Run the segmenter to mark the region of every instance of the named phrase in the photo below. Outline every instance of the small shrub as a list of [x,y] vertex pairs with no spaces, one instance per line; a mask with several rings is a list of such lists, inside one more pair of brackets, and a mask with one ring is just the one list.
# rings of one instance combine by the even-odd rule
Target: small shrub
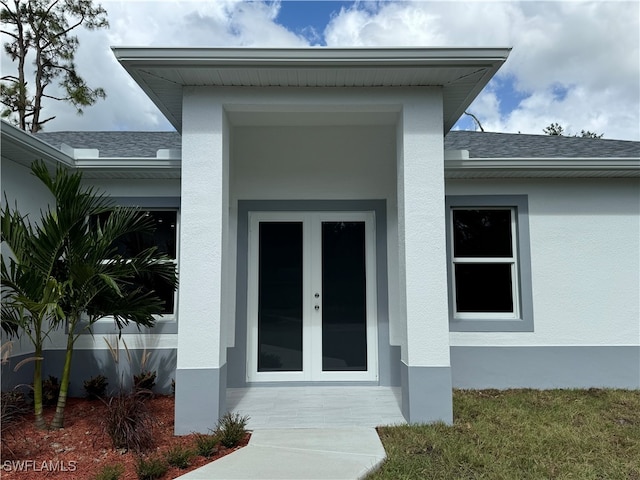
[[146,396],[138,392],[134,391],[129,393],[121,393],[113,397],[107,402],[107,410],[104,422],[106,432],[109,436],[114,448],[122,448],[139,452],[146,450],[153,445],[153,418],[149,412],[145,402]]
[[124,466],[121,464],[116,464],[114,465],[105,465],[93,478],[93,480],[118,480],[123,474],[125,470]]
[[[51,406],[56,404],[59,395],[60,387],[58,378],[50,375],[49,374],[48,378],[42,381],[42,400],[43,406]],[[31,399],[34,399],[33,383],[30,394]]]
[[42,389],[43,397],[43,405],[55,405],[59,396],[60,388],[59,382],[58,378],[53,376],[49,375],[47,379],[43,381]]
[[139,480],[155,480],[160,478],[168,471],[168,465],[162,458],[152,457],[145,459],[141,457],[136,461],[136,472]]
[[106,377],[100,374],[98,376],[92,377],[88,380],[84,381],[83,384],[87,399],[98,399],[104,397],[105,392],[108,385],[108,382]]
[[0,422],[3,430],[7,429],[21,418],[25,414],[30,410],[24,395],[23,393],[17,390],[10,390],[12,391],[2,392],[0,396],[0,403],[1,415]]
[[156,383],[156,377],[157,375],[155,371],[143,371],[138,375],[133,376],[134,389],[140,391],[146,391],[147,393],[151,393]]
[[240,414],[228,412],[220,418],[217,424],[216,430],[216,434],[221,444],[228,448],[235,446],[243,439],[246,433],[246,427],[249,417],[247,416],[240,416]]
[[196,434],[195,438],[196,448],[196,453],[201,456],[206,457],[210,457],[216,454],[218,450],[219,439],[217,435],[213,434]]
[[13,455],[14,452],[7,446],[8,435],[12,436],[16,433],[20,433],[16,428],[15,432],[12,427],[26,414],[31,411],[23,393],[17,390],[10,390],[12,391],[2,392],[0,396],[0,408],[1,412],[0,425],[2,429],[2,435],[0,435],[0,445],[8,452]]
[[166,457],[168,464],[172,466],[176,467],[180,469],[184,469],[188,467],[194,455],[193,451],[184,447],[178,445],[173,447],[167,452]]

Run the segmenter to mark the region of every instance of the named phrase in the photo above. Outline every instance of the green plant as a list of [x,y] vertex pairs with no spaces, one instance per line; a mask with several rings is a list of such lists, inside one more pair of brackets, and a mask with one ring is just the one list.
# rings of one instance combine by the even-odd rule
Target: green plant
[[147,450],[153,445],[153,427],[154,421],[145,403],[146,396],[134,391],[126,393],[122,392],[106,401],[107,410],[104,422],[105,430],[112,442],[114,448],[122,448],[139,452]]
[[141,457],[136,461],[136,472],[139,480],[153,480],[161,478],[168,470],[168,465],[163,459],[156,457],[150,457],[146,459]]
[[[42,406],[50,406],[55,405],[57,399],[60,391],[60,386],[58,378],[51,375],[50,374],[46,380],[42,381],[41,392],[42,398],[41,396]],[[30,396],[35,399],[35,386],[32,386],[32,389],[30,393]]]
[[218,420],[215,433],[222,445],[228,448],[235,446],[246,436],[246,426],[250,416],[241,416],[240,414],[228,412]]
[[114,465],[105,465],[93,478],[93,480],[117,480],[121,477],[124,472],[125,468],[122,464],[116,464]]
[[9,427],[22,417],[28,410],[28,406],[24,394],[18,390],[13,390],[0,393],[0,402],[1,416],[0,421],[3,431]]
[[8,435],[13,435],[13,428],[20,419],[29,411],[29,407],[26,402],[24,394],[17,390],[13,390],[0,393],[0,406],[1,414],[0,423],[2,430],[2,435],[0,435],[0,445],[13,455],[13,451],[8,447],[6,443]]
[[104,397],[105,392],[108,385],[108,382],[106,377],[100,374],[83,382],[84,389],[86,394],[87,398],[92,399],[98,399]]
[[204,457],[210,457],[214,455],[218,452],[219,446],[219,440],[217,434],[199,434],[201,433],[195,435],[196,451],[197,454]]
[[[7,434],[12,434],[12,428],[18,421],[28,410],[24,394],[18,388],[9,391],[0,393],[0,426],[2,430],[2,435],[0,435],[0,445],[13,455],[13,452],[7,445]],[[4,365],[8,364],[13,345],[11,341],[0,345],[0,365]]]
[[31,171],[50,191],[54,199],[34,224],[6,201],[1,212],[1,238],[11,254],[1,256],[2,292],[2,329],[9,333],[23,332],[35,346],[34,386],[35,424],[44,428],[41,397],[42,343],[51,329],[66,326],[66,349],[57,405],[51,428],[62,428],[75,342],[101,318],[112,317],[118,329],[132,322],[140,326],[154,326],[154,315],[162,313],[164,303],[155,290],[145,286],[143,280],[150,278],[160,281],[175,289],[177,285],[176,269],[170,258],[151,246],[131,255],[120,254],[116,242],[128,235],[153,233],[155,225],[153,219],[136,208],[114,206],[112,201],[92,187],[83,186],[81,173],[67,170],[60,164],[53,176],[43,160],[32,163]]
[[155,371],[150,371],[146,370],[137,375],[133,375],[134,389],[138,391],[145,391],[149,394],[155,386],[156,382],[156,377],[157,375]]
[[169,465],[176,467],[180,469],[184,469],[188,467],[195,453],[190,449],[178,445],[171,448],[166,454],[166,458]]
[[447,479],[640,479],[640,465],[637,454],[640,450],[640,391],[599,389],[575,390],[453,390],[454,424],[406,425],[378,428],[378,433],[387,454],[387,459],[380,469],[369,476],[368,480],[389,480],[414,478]]

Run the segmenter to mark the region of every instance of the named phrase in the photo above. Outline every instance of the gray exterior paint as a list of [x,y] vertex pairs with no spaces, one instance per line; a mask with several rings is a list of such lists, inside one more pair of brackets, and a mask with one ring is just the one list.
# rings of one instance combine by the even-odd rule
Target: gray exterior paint
[[[0,369],[1,373],[0,377],[1,383],[1,391],[5,392],[10,390],[16,388],[25,392],[28,388],[27,386],[33,383],[33,362],[26,362],[15,370],[16,366],[21,362],[33,356],[33,354],[22,354],[10,357],[6,363],[0,364]],[[60,376],[59,372],[56,376]]]
[[[450,131],[445,137],[445,150],[468,150],[471,158],[610,158],[623,157],[636,158],[640,156],[640,142],[619,140],[580,138],[561,136],[499,133],[464,131]],[[37,138],[57,148],[63,143],[75,148],[87,148],[98,149],[100,157],[155,157],[158,149],[181,149],[181,135],[177,132],[87,132],[51,132],[35,134]]]
[[402,413],[409,423],[426,423],[443,422],[450,425],[453,421],[452,382],[451,367],[434,367],[408,366],[401,361],[402,397]]
[[480,347],[454,346],[450,349],[454,388],[472,389],[495,388],[501,389],[520,388],[552,389],[557,388],[617,388],[640,389],[640,346],[552,346]]
[[176,388],[175,407],[175,435],[185,435],[195,432],[200,433],[207,433],[214,428],[219,418],[226,413],[226,397],[227,369],[225,365],[218,369],[213,368],[205,369],[176,369],[176,384],[181,386]]
[[400,356],[400,347],[391,347],[389,343],[389,324],[387,258],[387,247],[386,200],[346,200],[306,201],[249,200],[238,202],[238,244],[236,302],[235,347],[227,349],[228,375],[228,387],[246,387],[247,327],[248,223],[248,212],[253,211],[375,211],[377,298],[378,338],[378,384],[387,386],[392,385],[399,385],[398,380],[397,366]]
[[[132,387],[134,374],[138,374],[141,370],[140,360],[145,352],[141,349],[128,349],[131,357],[130,363],[122,345],[119,354],[119,360],[117,364],[108,349],[77,349],[73,352],[69,393],[70,397],[85,397],[84,381],[99,374],[104,375],[108,380],[107,394],[116,394],[121,389],[127,391]],[[144,369],[157,372],[155,393],[164,394],[171,394],[171,381],[175,378],[176,360],[176,349],[154,349],[151,353]],[[33,362],[28,362],[22,365],[17,371],[13,370],[18,363],[30,357],[34,354],[23,354],[11,358],[9,363],[2,366],[2,391],[6,391],[18,385],[29,385],[33,383]],[[60,379],[62,375],[65,354],[65,350],[49,350],[44,353],[43,370],[43,380],[50,375]]]
[[[531,267],[530,240],[528,209],[528,197],[524,195],[478,195],[476,196],[447,196],[445,202],[447,213],[447,228],[446,232],[447,248],[447,264],[449,287],[449,299],[450,331],[519,332],[534,332],[533,301]],[[518,251],[517,263],[518,261],[520,314],[520,319],[497,319],[493,320],[481,319],[453,319],[454,308],[452,292],[454,288],[452,284],[451,244],[452,240],[450,209],[456,207],[487,207],[491,206],[508,207],[515,207],[517,215],[516,229]]]

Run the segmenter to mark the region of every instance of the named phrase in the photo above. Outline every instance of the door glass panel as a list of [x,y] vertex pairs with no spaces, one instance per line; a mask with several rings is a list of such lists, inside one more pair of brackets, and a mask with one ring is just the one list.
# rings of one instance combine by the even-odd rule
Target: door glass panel
[[302,222],[261,222],[259,226],[258,347],[258,372],[283,371],[302,371],[303,365],[302,357],[303,271],[303,256],[302,249],[303,233]]
[[367,371],[366,306],[365,222],[322,222],[322,371]]

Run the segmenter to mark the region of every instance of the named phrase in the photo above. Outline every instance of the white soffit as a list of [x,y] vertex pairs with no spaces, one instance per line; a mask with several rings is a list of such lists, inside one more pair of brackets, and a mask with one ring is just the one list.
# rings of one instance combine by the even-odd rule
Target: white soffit
[[511,48],[314,48],[294,49],[216,48],[155,48],[111,47],[118,60],[179,132],[182,125],[182,87],[189,86],[281,87],[443,87],[444,131],[448,131],[507,59]]

